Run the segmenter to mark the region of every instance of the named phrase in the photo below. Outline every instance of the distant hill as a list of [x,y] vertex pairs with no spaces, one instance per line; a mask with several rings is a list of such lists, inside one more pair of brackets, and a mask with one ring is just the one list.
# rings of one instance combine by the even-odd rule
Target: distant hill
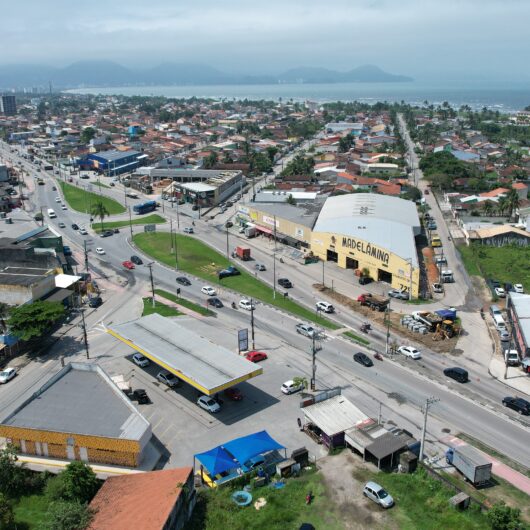
[[370,65],[361,66],[346,72],[341,72],[324,68],[312,67],[302,67],[291,69],[279,75],[260,75],[228,74],[208,65],[194,64],[166,63],[145,70],[133,70],[111,61],[80,61],[63,68],[57,68],[40,65],[10,65],[0,66],[0,89],[7,89],[36,86],[47,87],[50,81],[55,88],[97,87],[135,85],[210,85],[214,84],[239,85],[288,83],[328,83],[351,82],[403,82],[412,81],[412,78],[388,73],[376,66]]

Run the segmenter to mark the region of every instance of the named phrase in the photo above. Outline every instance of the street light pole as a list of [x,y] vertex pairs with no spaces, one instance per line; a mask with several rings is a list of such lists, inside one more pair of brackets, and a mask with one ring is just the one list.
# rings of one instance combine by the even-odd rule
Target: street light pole
[[252,345],[252,349],[255,350],[255,337],[254,318],[254,303],[252,298],[250,299],[251,307],[251,329]]
[[80,307],[79,311],[81,312],[82,321],[82,325],[84,341],[86,353],[86,358],[90,360],[89,353],[88,339],[87,337],[86,324],[84,314],[84,309]]
[[228,226],[225,225],[226,233],[226,251],[228,263],[230,261],[229,244],[229,233]]
[[149,269],[150,276],[150,280],[152,295],[152,307],[155,308],[155,296],[154,281],[153,276],[152,269],[154,262],[151,262],[146,265]]
[[131,208],[132,207],[128,206],[129,220],[130,228],[131,238],[131,242],[132,244],[133,236],[133,228],[132,223]]

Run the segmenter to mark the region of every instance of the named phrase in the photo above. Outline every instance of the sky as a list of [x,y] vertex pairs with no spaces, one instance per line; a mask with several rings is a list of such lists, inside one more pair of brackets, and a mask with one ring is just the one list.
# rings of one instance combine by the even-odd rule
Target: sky
[[464,75],[477,78],[494,79],[499,76],[510,79],[528,79],[530,0],[185,0],[93,0],[82,2],[67,0],[27,0],[23,2],[10,2],[0,21],[0,49],[4,50],[2,64],[26,63],[62,66],[81,60],[109,59],[134,68],[154,66],[163,62],[207,64],[228,72],[247,73],[278,73],[297,66],[320,66],[344,71],[363,64],[375,64],[390,72],[421,78],[444,78]]

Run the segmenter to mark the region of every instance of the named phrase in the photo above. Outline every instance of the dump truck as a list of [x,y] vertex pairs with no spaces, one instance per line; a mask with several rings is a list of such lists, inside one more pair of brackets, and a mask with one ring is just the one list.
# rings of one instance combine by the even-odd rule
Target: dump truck
[[475,486],[485,484],[491,480],[492,463],[487,460],[480,452],[470,445],[463,445],[453,448],[449,448],[446,452],[446,462],[454,466],[459,472],[463,474],[465,478]]
[[381,311],[385,311],[388,306],[390,302],[390,299],[369,293],[365,293],[360,295],[357,299],[361,306],[366,306],[373,310]]
[[425,311],[416,311],[412,313],[412,317],[419,322],[420,322],[426,326],[430,332],[436,331],[438,325],[442,323],[443,319],[440,315],[431,312]]
[[234,257],[236,257],[244,261],[247,261],[251,259],[251,252],[250,248],[240,247],[242,246],[237,246],[234,250]]
[[456,313],[449,311],[448,318],[445,318],[446,313],[442,310],[436,312],[418,311],[412,313],[413,318],[425,325],[430,332],[441,334],[441,338],[450,338],[454,336],[455,332],[453,319],[456,318]]

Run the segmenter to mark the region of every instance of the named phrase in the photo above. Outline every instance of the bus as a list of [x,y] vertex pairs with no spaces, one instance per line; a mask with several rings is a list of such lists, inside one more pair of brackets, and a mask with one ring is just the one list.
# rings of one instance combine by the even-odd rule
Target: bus
[[135,205],[134,204],[133,211],[137,214],[143,214],[154,211],[155,210],[157,205],[156,201],[148,201],[143,203]]

